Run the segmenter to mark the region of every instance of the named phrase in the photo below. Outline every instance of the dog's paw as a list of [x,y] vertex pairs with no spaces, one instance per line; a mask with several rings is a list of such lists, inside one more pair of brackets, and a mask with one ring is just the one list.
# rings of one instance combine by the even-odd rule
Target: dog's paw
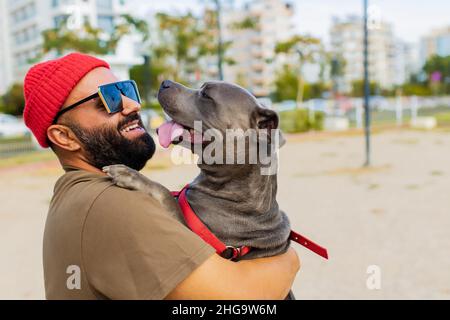
[[139,173],[139,172],[124,165],[113,165],[107,166],[102,168],[103,172],[104,172],[110,177],[114,184],[120,187],[133,190],[138,190],[141,185],[141,181],[146,178]]

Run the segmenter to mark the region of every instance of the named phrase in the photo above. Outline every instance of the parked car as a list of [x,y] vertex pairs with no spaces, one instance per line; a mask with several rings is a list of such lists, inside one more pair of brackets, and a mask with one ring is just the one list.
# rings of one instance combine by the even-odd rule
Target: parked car
[[18,137],[23,136],[30,135],[29,131],[23,122],[23,121],[11,115],[4,114],[0,114],[0,137]]

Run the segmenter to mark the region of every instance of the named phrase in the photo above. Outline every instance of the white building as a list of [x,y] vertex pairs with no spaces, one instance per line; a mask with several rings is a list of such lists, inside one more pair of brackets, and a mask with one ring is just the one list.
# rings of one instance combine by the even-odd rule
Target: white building
[[[402,84],[409,76],[409,71],[411,63],[408,61],[410,53],[407,45],[395,37],[391,25],[380,20],[376,25],[371,26],[369,30],[369,75],[370,81],[375,81],[383,88],[391,88],[395,85]],[[350,91],[352,82],[358,80],[362,80],[364,71],[363,60],[363,22],[361,18],[356,16],[349,16],[344,19],[334,18],[330,32],[331,46],[332,52],[341,57],[345,60],[345,65],[343,78],[344,86],[344,91]]]
[[399,39],[396,42],[394,62],[395,69],[395,73],[394,84],[401,84],[410,80],[411,75],[416,74],[420,71],[421,67],[419,55],[419,48],[418,43],[407,43]]
[[6,8],[7,0],[0,0],[0,95],[3,95],[8,89],[9,85],[12,81],[12,73],[10,57],[9,33],[9,29],[7,21],[7,14]]
[[[247,88],[256,96],[268,96],[272,90],[277,69],[283,64],[282,57],[276,58],[274,50],[277,43],[286,40],[292,36],[294,32],[294,25],[292,21],[292,17],[294,12],[292,5],[282,0],[253,0],[245,5],[243,8],[225,10],[223,17],[223,22],[224,28],[223,35],[224,41],[232,41],[231,47],[226,52],[226,56],[232,59],[236,63],[233,65],[224,65],[224,77],[226,81],[235,82]],[[246,19],[251,19],[256,21],[256,28],[243,29],[235,28],[236,24]]]
[[[14,82],[22,82],[24,77],[30,66],[38,61],[54,57],[50,54],[42,59],[42,46],[43,42],[42,31],[57,27],[64,19],[68,19],[68,25],[74,29],[80,28],[85,22],[89,22],[93,27],[98,27],[107,33],[111,32],[121,15],[127,13],[129,9],[125,0],[0,0],[4,2],[1,11],[6,12],[6,19],[1,23],[6,24],[8,46],[9,50],[7,52],[10,77],[5,85],[9,86]],[[119,44],[114,54],[102,57],[110,63],[114,72],[121,78],[128,78],[128,68],[133,65],[143,63],[138,55],[136,42],[132,36],[126,36]]]
[[432,55],[446,56],[450,56],[450,26],[445,27],[433,30],[427,35],[422,37],[420,45],[420,60],[423,65]]

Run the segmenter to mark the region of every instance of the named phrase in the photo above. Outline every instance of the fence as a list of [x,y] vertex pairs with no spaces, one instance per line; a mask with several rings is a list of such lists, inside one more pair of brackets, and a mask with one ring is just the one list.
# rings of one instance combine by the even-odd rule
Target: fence
[[[371,104],[372,114],[372,121],[376,123],[392,122],[397,124],[399,126],[403,125],[406,121],[416,122],[419,117],[429,116],[437,118],[438,122],[443,119],[442,123],[448,125],[447,117],[450,113],[450,96],[436,97],[420,97],[412,96],[410,97],[404,97],[390,98],[378,97],[374,98]],[[354,99],[352,108],[346,110],[345,114],[350,120],[355,122],[356,127],[362,127],[363,123],[363,104],[361,99]]]
[[[422,97],[414,96],[392,97],[372,96],[370,99],[370,107],[372,111],[372,123],[376,125],[379,124],[397,124],[398,126],[425,121],[424,117],[433,117],[438,126],[450,126],[450,96]],[[363,107],[363,99],[355,97],[343,97],[337,100],[327,99],[313,99],[303,102],[302,108],[308,110],[311,116],[316,111],[320,111],[326,114],[325,129],[329,128],[332,121],[331,127],[334,127],[336,121],[345,121],[348,123],[343,128],[352,127],[362,128],[364,112]],[[274,108],[282,113],[287,111],[282,107],[296,108],[296,101],[289,101],[291,104],[274,104]]]
[[24,153],[31,152],[37,150],[36,145],[29,137],[28,138],[14,139],[4,139],[0,138],[0,159],[5,158],[19,154]]

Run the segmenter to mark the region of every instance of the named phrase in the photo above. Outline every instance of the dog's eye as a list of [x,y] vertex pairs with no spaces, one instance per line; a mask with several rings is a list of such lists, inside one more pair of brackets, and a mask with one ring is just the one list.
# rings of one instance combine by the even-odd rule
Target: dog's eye
[[212,100],[212,98],[207,94],[205,90],[202,90],[201,93],[201,95],[203,98]]

